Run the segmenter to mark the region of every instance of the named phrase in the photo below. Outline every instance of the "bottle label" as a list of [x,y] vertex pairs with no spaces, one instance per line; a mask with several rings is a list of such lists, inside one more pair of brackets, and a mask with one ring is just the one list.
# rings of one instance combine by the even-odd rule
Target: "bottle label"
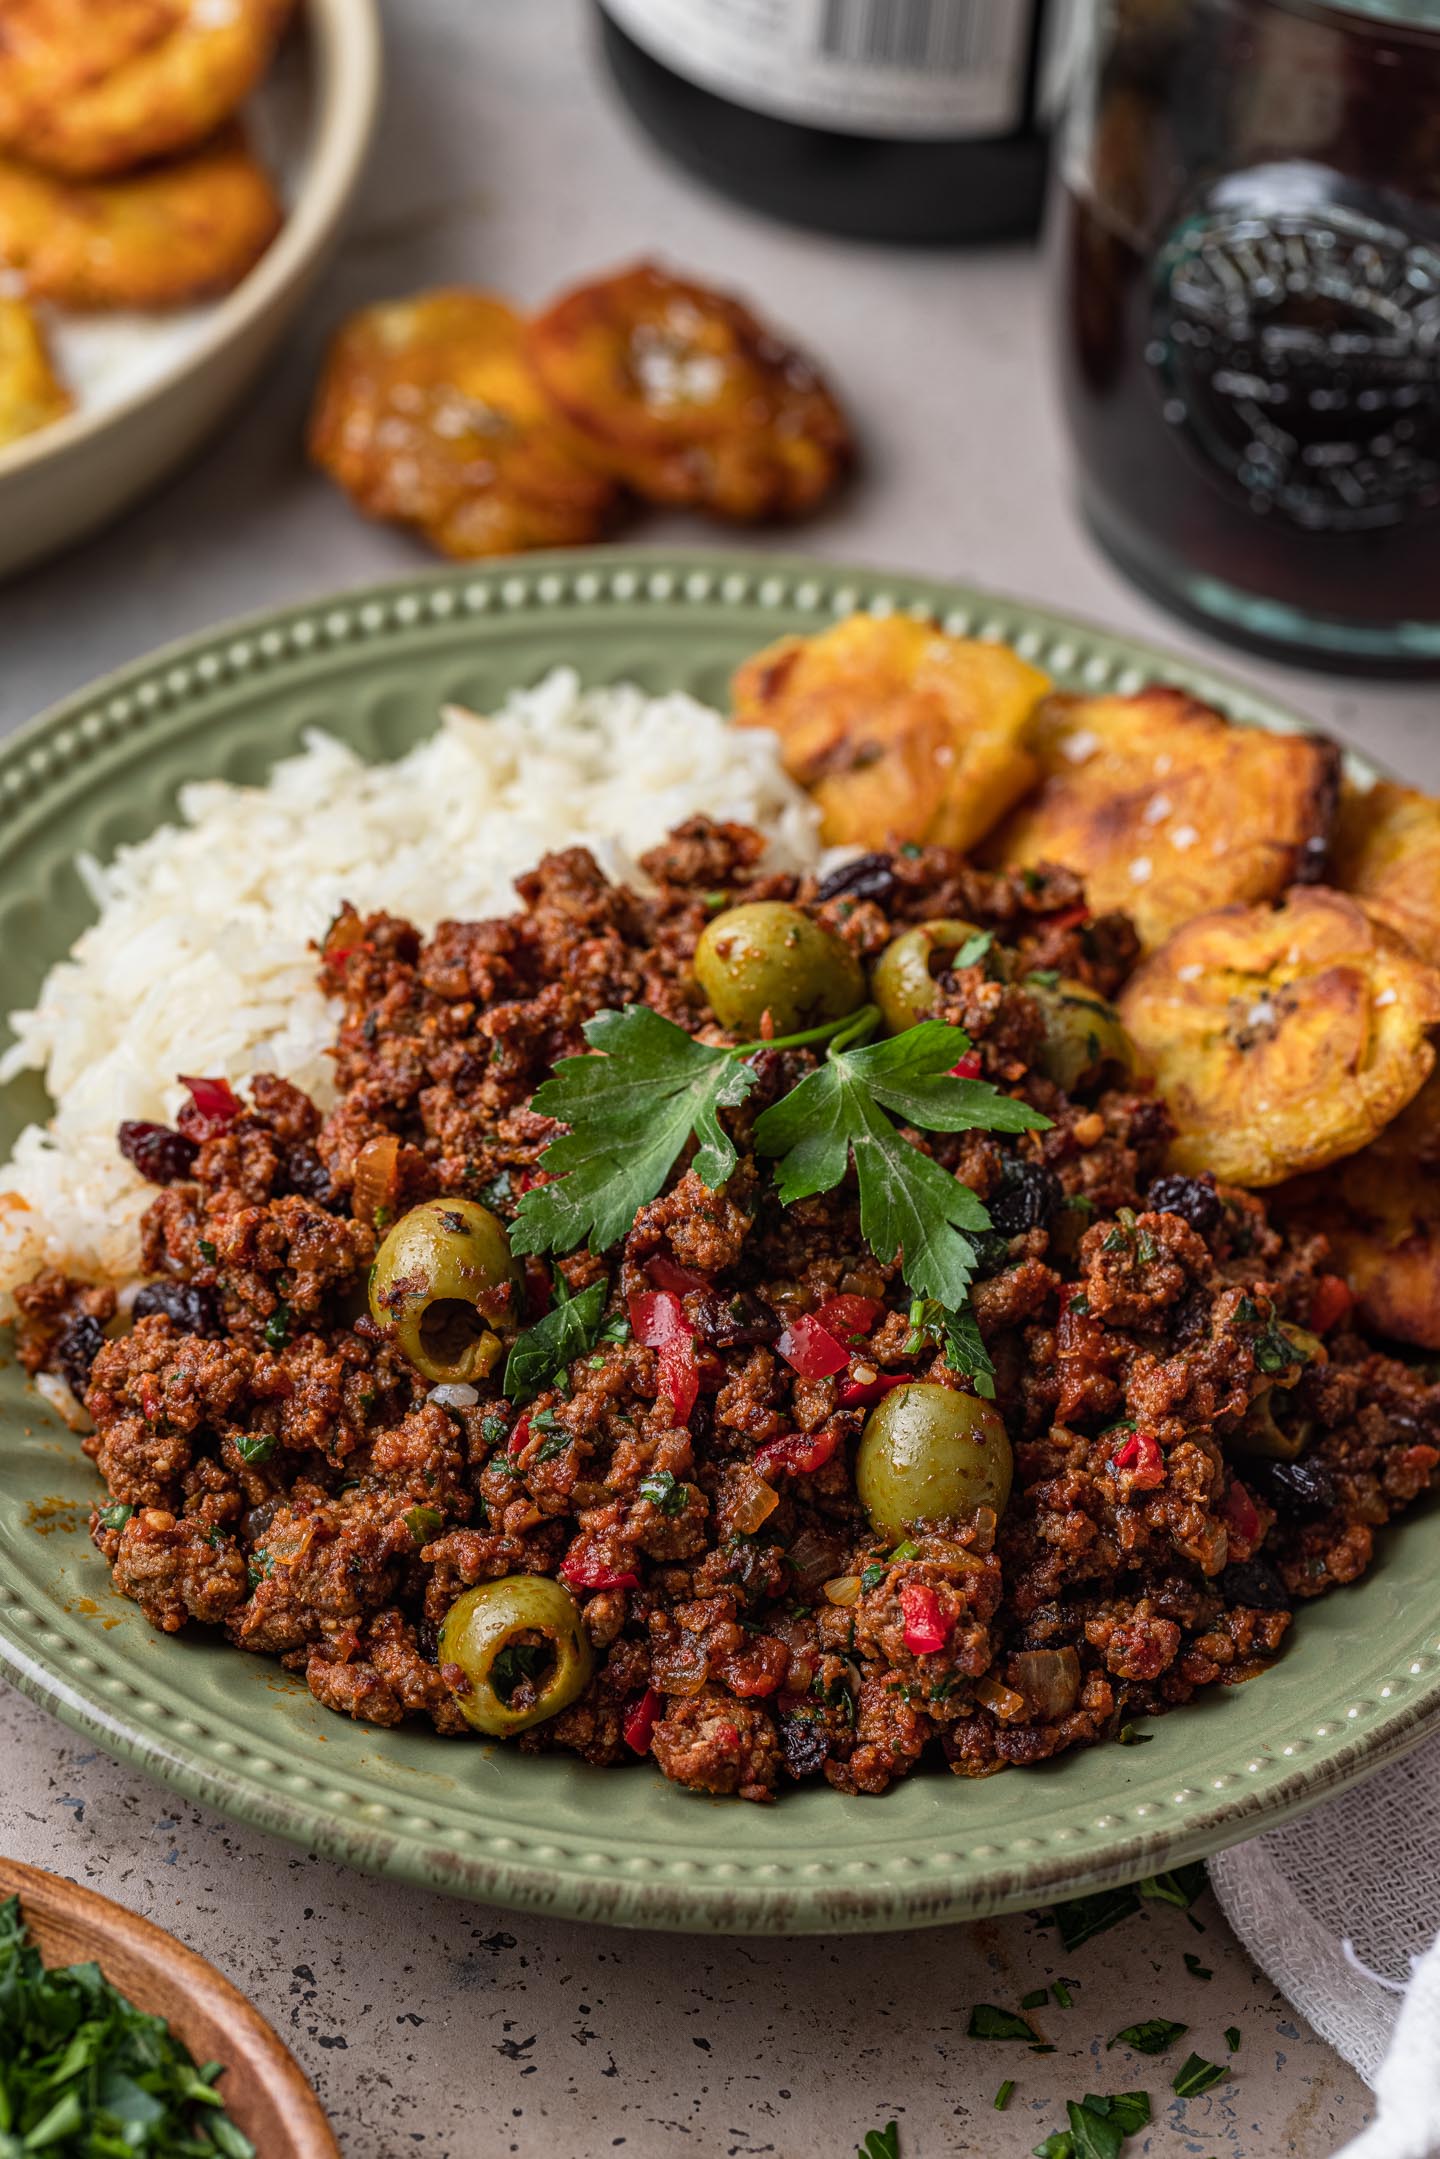
[[1023,121],[1035,0],[602,0],[607,13],[652,57],[699,86],[755,111],[839,132],[880,137],[941,138],[1012,133]]

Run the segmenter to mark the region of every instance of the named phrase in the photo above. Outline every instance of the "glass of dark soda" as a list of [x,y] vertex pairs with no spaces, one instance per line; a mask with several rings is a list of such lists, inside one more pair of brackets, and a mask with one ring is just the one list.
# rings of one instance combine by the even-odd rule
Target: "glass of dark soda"
[[1440,674],[1440,0],[1083,0],[1051,224],[1065,405],[1085,515],[1103,546],[1133,578],[1178,610],[1243,643],[1320,666]]

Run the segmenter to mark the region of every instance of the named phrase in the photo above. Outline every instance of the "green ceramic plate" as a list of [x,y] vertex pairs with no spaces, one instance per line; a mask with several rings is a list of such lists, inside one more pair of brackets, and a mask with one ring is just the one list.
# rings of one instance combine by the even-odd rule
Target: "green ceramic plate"
[[[621,1774],[411,1733],[382,1733],[329,1715],[275,1665],[199,1639],[162,1637],[114,1594],[83,1527],[96,1483],[77,1446],[10,1368],[0,1375],[0,1662],[16,1684],[71,1725],[188,1796],[354,1864],[484,1900],[625,1925],[749,1932],[868,1930],[974,1917],[1194,1858],[1291,1814],[1413,1744],[1440,1708],[1440,1625],[1434,1520],[1418,1516],[1389,1536],[1367,1581],[1302,1613],[1289,1651],[1271,1674],[1163,1719],[1144,1748],[1103,1748],[980,1783],[914,1776],[876,1802],[805,1788],[767,1809],[691,1796],[640,1768]],[[629,678],[722,701],[732,665],[778,632],[816,627],[859,606],[935,611],[953,630],[1006,640],[1071,686],[1130,689],[1156,677],[1179,682],[1246,720],[1284,729],[1295,720],[1230,680],[1029,607],[922,580],[778,559],[606,552],[444,575],[276,614],[179,645],[71,700],[0,751],[0,1005],[25,1004],[89,915],[71,857],[142,836],[170,811],[177,782],[202,773],[256,782],[310,725],[331,728],[376,758],[394,754],[432,727],[442,699],[482,709],[562,660],[597,682]],[[0,1147],[44,1104],[36,1086],[15,1086],[3,1103]]]

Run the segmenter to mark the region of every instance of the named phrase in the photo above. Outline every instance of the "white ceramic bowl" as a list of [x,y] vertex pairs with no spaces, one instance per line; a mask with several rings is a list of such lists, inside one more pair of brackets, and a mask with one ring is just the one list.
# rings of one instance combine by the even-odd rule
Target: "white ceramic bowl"
[[381,42],[375,0],[307,0],[302,20],[310,120],[289,195],[285,225],[265,255],[239,287],[211,309],[183,350],[128,396],[94,409],[83,409],[0,450],[0,577],[52,554],[114,517],[194,452],[260,369],[327,261],[362,168],[374,126],[381,76]]

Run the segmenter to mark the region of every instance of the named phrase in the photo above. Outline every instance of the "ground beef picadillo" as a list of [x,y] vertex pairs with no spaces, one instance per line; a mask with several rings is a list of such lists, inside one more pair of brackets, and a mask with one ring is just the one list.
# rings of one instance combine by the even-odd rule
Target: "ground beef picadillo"
[[[1111,994],[1134,958],[1128,923],[1090,917],[1068,872],[985,876],[941,848],[868,857],[822,885],[764,872],[758,834],[695,819],[646,859],[647,891],[611,886],[582,850],[549,857],[521,885],[523,909],[508,920],[443,924],[428,940],[403,920],[342,914],[319,958],[326,987],[344,1002],[329,1114],[280,1078],[256,1077],[240,1110],[189,1110],[144,1227],[146,1289],[121,1333],[112,1292],[45,1274],[20,1293],[25,1363],[64,1374],[83,1396],[112,1504],[91,1521],[117,1586],[160,1629],[205,1625],[300,1672],[325,1706],[384,1727],[427,1717],[442,1734],[468,1732],[435,1644],[447,1608],[469,1586],[522,1571],[627,1581],[578,1593],[596,1673],[580,1700],[517,1742],[617,1765],[645,1751],[679,1784],[761,1800],[807,1778],[874,1795],[925,1761],[970,1777],[1044,1759],[1258,1672],[1279,1648],[1297,1602],[1362,1574],[1378,1527],[1428,1485],[1440,1456],[1440,1388],[1350,1329],[1350,1300],[1319,1239],[1286,1239],[1251,1194],[1164,1173],[1168,1114],[1142,1083],[1068,1099],[1033,1067],[1043,1016],[1023,977],[1050,968]],[[909,1135],[986,1200],[995,1220],[973,1300],[1015,1457],[1007,1509],[913,1531],[899,1548],[870,1532],[851,1474],[866,1407],[841,1403],[888,1373],[962,1387],[932,1340],[916,1341],[901,1273],[861,1241],[852,1184],[785,1208],[747,1142],[756,1116],[813,1065],[810,1050],[760,1052],[755,1093],[726,1117],[741,1159],[725,1190],[708,1192],[682,1161],[616,1251],[558,1262],[572,1292],[607,1276],[610,1311],[675,1272],[698,1344],[700,1398],[679,1424],[650,1347],[603,1341],[528,1406],[552,1437],[511,1453],[517,1411],[488,1383],[474,1407],[439,1402],[364,1305],[377,1229],[356,1216],[356,1159],[385,1139],[392,1211],[437,1194],[469,1195],[510,1217],[555,1130],[529,1099],[596,1010],[638,1001],[718,1042],[689,963],[716,906],[751,898],[798,899],[871,961],[901,925],[943,916],[981,924],[1014,956],[1007,983],[986,960],[940,977],[936,1015],[968,1029],[989,1077],[1053,1119],[1040,1134]],[[884,1307],[842,1374],[802,1379],[776,1350],[785,1322],[841,1293]],[[1283,1320],[1325,1338],[1285,1395],[1285,1449],[1250,1452],[1274,1374],[1256,1361],[1266,1330]],[[918,1581],[942,1618],[943,1648],[907,1647],[902,1597]],[[533,1323],[553,1296],[549,1264],[525,1262],[526,1319]],[[792,1433],[836,1443],[765,1456],[758,1452]],[[641,1490],[668,1470],[664,1508]]]

